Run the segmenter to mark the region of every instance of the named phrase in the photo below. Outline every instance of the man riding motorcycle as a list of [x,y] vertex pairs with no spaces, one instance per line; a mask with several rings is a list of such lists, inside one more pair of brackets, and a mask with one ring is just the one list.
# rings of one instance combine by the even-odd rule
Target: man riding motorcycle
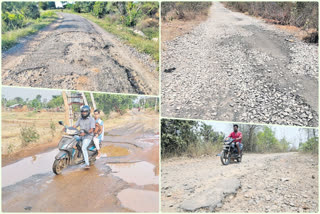
[[231,138],[230,137],[235,140],[238,152],[238,156],[240,159],[241,155],[241,151],[243,147],[243,144],[241,143],[242,139],[242,134],[239,130],[238,132],[238,126],[239,125],[235,124],[233,126],[234,131],[225,139]]
[[85,131],[86,132],[82,132],[80,135],[82,142],[82,148],[81,148],[83,155],[85,163],[85,168],[90,168],[90,164],[89,161],[87,148],[92,140],[93,138],[93,134],[95,126],[95,120],[91,117],[90,116],[90,107],[87,105],[83,105],[80,110],[81,112],[81,116],[78,120],[73,127],[76,128],[80,126],[80,129]]

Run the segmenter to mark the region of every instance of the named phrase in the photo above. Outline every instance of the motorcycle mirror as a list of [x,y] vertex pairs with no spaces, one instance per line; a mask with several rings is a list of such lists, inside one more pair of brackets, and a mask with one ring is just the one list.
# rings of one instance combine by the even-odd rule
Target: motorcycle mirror
[[58,123],[63,126],[64,125],[63,121],[59,121]]

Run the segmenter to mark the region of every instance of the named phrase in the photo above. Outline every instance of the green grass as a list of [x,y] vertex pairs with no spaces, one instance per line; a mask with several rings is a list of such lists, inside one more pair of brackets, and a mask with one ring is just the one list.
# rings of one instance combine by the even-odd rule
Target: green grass
[[76,13],[69,10],[67,12],[82,16],[83,17],[88,19],[97,24],[105,30],[115,35],[121,39],[127,44],[133,47],[139,51],[140,52],[145,53],[149,55],[155,60],[159,63],[159,42],[153,41],[151,40],[135,34],[131,29],[127,27],[122,25],[118,25],[108,19],[107,17],[103,19],[99,19],[88,13]]
[[2,34],[2,51],[8,50],[10,48],[17,44],[19,39],[35,33],[39,31],[39,30],[53,22],[58,17],[56,13],[52,11],[44,11],[46,12],[41,12],[41,16],[39,19],[35,20],[25,20],[26,23],[28,23],[27,27],[22,28],[9,31],[6,32]]

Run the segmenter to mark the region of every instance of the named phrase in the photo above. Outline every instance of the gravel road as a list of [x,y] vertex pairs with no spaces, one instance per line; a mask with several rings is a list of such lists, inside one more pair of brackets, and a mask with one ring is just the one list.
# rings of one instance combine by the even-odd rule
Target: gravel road
[[318,45],[304,43],[293,36],[259,19],[228,10],[220,3],[214,1],[207,20],[196,27],[192,31],[165,44],[166,48],[162,53],[162,100],[162,108],[163,116],[181,118],[234,121],[318,127]]
[[150,94],[158,95],[159,78],[156,70],[157,64],[147,55],[139,53],[134,49],[124,44],[114,36],[104,30],[94,23],[80,16],[66,13],[59,13],[59,19],[35,35],[21,41],[21,43],[3,54],[2,63],[2,83],[5,85],[38,87],[68,89],[87,90],[108,92]]
[[243,162],[239,164],[235,163],[225,166],[222,165],[219,157],[207,157],[195,159],[185,158],[178,158],[162,160],[161,171],[161,202],[162,212],[236,212],[240,213],[247,212],[254,212],[258,213],[267,212],[318,212],[318,157],[306,154],[294,153],[278,153],[276,154],[244,154],[243,158]]

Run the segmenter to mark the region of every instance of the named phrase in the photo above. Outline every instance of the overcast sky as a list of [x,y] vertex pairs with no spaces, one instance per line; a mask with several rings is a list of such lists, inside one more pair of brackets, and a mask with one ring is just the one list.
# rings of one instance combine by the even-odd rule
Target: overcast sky
[[29,100],[35,99],[38,94],[42,95],[42,99],[46,98],[48,102],[50,100],[51,100],[53,95],[61,95],[61,91],[59,90],[40,89],[28,88],[22,88],[6,87],[2,87],[2,97],[4,97],[7,99],[13,99],[16,97],[20,97],[24,99],[29,98]]

